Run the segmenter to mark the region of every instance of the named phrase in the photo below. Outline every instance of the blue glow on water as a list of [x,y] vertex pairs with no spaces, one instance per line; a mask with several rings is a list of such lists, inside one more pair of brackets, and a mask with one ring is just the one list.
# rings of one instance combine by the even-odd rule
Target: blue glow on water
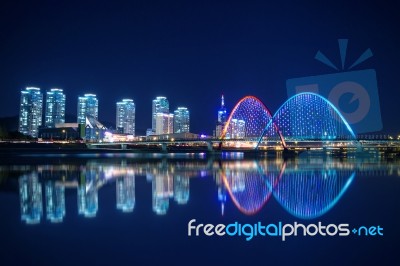
[[[378,242],[388,248],[385,241],[396,238],[396,216],[381,206],[391,206],[395,212],[398,208],[397,201],[386,201],[398,197],[397,189],[400,173],[400,163],[396,161],[382,161],[375,159],[300,157],[293,159],[271,158],[247,159],[240,153],[227,153],[213,158],[198,154],[188,153],[170,155],[158,153],[139,157],[120,154],[116,156],[109,154],[99,157],[94,154],[83,154],[66,157],[48,157],[35,158],[35,162],[22,164],[0,164],[0,202],[1,224],[5,227],[2,237],[11,246],[6,254],[11,253],[18,247],[19,252],[31,251],[25,255],[29,260],[42,261],[59,258],[69,264],[77,263],[75,256],[64,256],[78,249],[87,251],[78,258],[97,264],[104,262],[108,256],[118,257],[128,260],[138,256],[144,260],[147,246],[158,252],[178,247],[191,255],[193,245],[199,245],[208,251],[215,250],[216,244],[223,251],[238,254],[243,249],[245,240],[238,238],[191,238],[187,236],[187,222],[195,217],[200,223],[230,223],[237,222],[253,224],[259,222],[297,221],[307,224],[313,219],[326,223],[343,223],[372,225],[377,223],[395,233],[386,235]],[[299,243],[306,243],[308,248],[320,248],[321,244],[339,246],[348,251],[353,246],[355,241],[342,238],[321,239],[300,237],[284,243],[295,250],[303,248]],[[274,238],[256,238],[244,246],[261,252],[265,250],[266,245],[279,243]],[[366,247],[375,241],[360,241],[358,245]],[[42,251],[51,249],[52,256],[43,257]],[[132,256],[132,243],[137,243],[136,251]],[[104,249],[97,243],[106,243]],[[94,254],[102,260],[93,259]]]

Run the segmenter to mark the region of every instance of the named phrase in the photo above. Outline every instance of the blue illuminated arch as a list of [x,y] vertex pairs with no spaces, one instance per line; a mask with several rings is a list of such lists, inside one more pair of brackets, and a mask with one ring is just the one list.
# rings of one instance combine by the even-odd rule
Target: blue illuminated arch
[[[279,124],[279,120],[276,116],[280,115],[283,109],[284,108],[297,98],[306,95],[316,97],[324,102],[327,106],[331,108],[340,119],[340,120],[344,125],[347,130],[350,134],[353,139],[357,139],[356,138],[355,134],[350,126],[346,120],[340,112],[330,101],[318,94],[310,92],[304,92],[295,95],[286,100],[284,104],[281,105],[272,118],[267,124],[258,140],[258,142],[256,146],[256,150],[257,149],[268,130],[271,126],[273,122],[276,128],[282,129],[282,128]],[[279,137],[284,138],[285,138],[285,134],[282,133],[282,131],[279,131]],[[286,144],[283,140],[281,145],[285,148],[286,148]]]

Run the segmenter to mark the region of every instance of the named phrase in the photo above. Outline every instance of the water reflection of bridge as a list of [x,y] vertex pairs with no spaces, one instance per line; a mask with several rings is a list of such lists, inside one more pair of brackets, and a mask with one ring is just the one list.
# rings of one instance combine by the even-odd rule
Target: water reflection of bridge
[[188,204],[190,193],[190,181],[191,177],[213,176],[217,184],[218,198],[223,212],[230,199],[240,211],[249,215],[257,213],[272,196],[292,215],[303,219],[318,217],[331,209],[350,185],[355,175],[367,176],[371,173],[387,176],[391,175],[400,176],[400,164],[394,161],[358,160],[344,160],[313,158],[285,160],[277,158],[273,160],[198,160],[194,161],[165,159],[139,162],[135,160],[122,159],[117,161],[104,159],[86,161],[86,164],[21,166],[0,166],[0,171],[19,171],[24,172],[19,179],[19,187],[22,219],[28,223],[39,223],[44,212],[50,222],[61,222],[66,214],[65,205],[65,190],[77,190],[78,212],[85,217],[95,217],[98,211],[98,192],[105,185],[115,185],[116,208],[123,212],[132,212],[135,207],[136,179],[145,177],[152,187],[152,206],[154,212],[159,215],[167,214],[171,199],[179,205]]

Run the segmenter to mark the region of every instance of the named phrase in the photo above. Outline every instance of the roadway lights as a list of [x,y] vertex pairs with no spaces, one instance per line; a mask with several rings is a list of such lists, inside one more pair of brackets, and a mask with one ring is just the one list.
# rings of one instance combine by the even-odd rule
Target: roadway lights
[[62,130],[63,135],[65,135],[65,140],[67,140],[67,134],[65,129]]

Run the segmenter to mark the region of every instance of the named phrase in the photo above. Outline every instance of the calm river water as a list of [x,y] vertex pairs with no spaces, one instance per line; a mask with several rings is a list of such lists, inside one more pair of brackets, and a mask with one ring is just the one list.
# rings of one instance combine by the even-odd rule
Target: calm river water
[[245,264],[314,265],[400,265],[398,239],[400,235],[400,160],[373,158],[340,158],[303,156],[285,160],[281,158],[244,158],[241,154],[233,153],[211,158],[204,154],[153,154],[143,155],[121,154],[38,155],[5,157],[0,161],[0,230],[1,234],[0,265],[241,265]]

